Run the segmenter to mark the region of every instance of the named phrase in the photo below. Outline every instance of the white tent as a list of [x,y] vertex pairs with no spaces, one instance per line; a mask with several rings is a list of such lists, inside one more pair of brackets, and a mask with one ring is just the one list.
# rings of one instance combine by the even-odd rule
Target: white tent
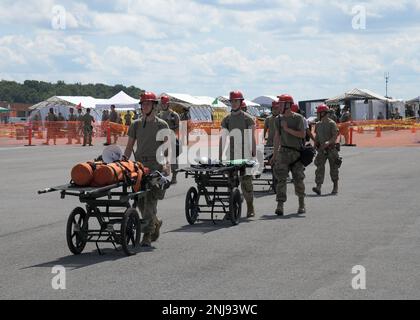
[[170,104],[174,106],[178,106],[183,108],[189,110],[189,119],[193,121],[207,121],[211,122],[213,118],[212,113],[212,104],[215,100],[215,98],[208,97],[204,96],[193,96],[188,94],[172,93],[165,93],[160,96],[167,95],[170,100]]
[[253,102],[265,107],[270,106],[271,108],[273,100],[274,101],[278,101],[278,97],[277,96],[265,95],[266,96],[261,96],[253,100]]
[[377,100],[387,102],[395,102],[395,100],[390,99],[367,89],[357,89],[357,88],[347,92],[333,98],[327,99],[326,103],[331,105],[334,104],[338,104],[346,101],[367,100]]
[[377,118],[380,112],[381,113],[386,116],[388,111],[391,111],[398,108],[401,114],[404,114],[405,110],[404,103],[398,100],[388,98],[367,89],[357,89],[357,88],[333,98],[328,99],[326,102],[328,105],[349,104],[351,105],[352,116],[354,120],[372,120]]
[[100,115],[95,111],[96,103],[97,99],[89,96],[55,96],[35,105],[30,108],[31,112],[31,119],[37,114],[42,120],[46,117],[48,113],[50,108],[53,108],[56,115],[60,113],[66,118],[67,118],[70,112],[70,108],[76,109],[80,104],[83,110],[89,108],[93,111],[90,113],[94,116],[95,120],[100,120]]
[[97,99],[97,103],[96,104],[95,109],[98,114],[102,114],[103,110],[110,110],[111,105],[115,105],[117,112],[133,111],[139,108],[139,99],[135,99],[128,95],[123,91],[122,91],[117,94],[111,98],[106,100],[101,100]]

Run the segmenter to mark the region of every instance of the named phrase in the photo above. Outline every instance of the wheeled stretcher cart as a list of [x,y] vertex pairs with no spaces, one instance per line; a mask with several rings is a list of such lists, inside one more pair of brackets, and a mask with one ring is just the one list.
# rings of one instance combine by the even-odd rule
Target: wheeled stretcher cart
[[[85,208],[81,207],[75,208],[71,213],[68,219],[67,224],[66,235],[68,247],[73,254],[78,255],[82,253],[87,243],[95,243],[98,253],[102,254],[98,244],[103,243],[111,243],[117,251],[121,250],[116,246],[121,246],[123,252],[128,256],[134,255],[140,246],[141,228],[142,221],[136,208],[140,198],[145,196],[153,185],[161,185],[168,183],[160,172],[155,172],[143,178],[142,189],[138,192],[132,191],[136,181],[123,182],[108,186],[99,188],[87,187],[82,188],[71,184],[49,188],[38,192],[38,194],[44,194],[54,192],[60,192],[62,200],[67,196],[78,197],[81,204],[85,204]],[[95,219],[99,224],[99,228],[95,229],[90,227],[90,223],[91,219]]]
[[[217,221],[226,220],[230,221],[234,225],[239,225],[242,211],[242,195],[239,189],[240,181],[240,176],[245,174],[247,168],[254,167],[254,163],[244,163],[238,164],[227,163],[223,164],[202,164],[179,170],[179,172],[185,172],[187,178],[194,177],[197,187],[191,187],[187,193],[185,203],[185,210],[186,218],[189,224],[193,225],[198,221],[211,221],[216,225]],[[202,219],[204,214],[210,214],[210,219]]]

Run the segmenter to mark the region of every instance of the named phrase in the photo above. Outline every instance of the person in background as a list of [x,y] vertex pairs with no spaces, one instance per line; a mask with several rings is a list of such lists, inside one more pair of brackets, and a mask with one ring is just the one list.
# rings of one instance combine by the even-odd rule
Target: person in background
[[379,112],[378,117],[377,115],[377,120],[384,120],[385,118],[382,112]]
[[74,113],[74,109],[72,108],[70,108],[70,113],[68,117],[67,124],[67,130],[68,140],[67,145],[72,145],[73,141],[73,139],[78,139],[76,138],[77,134],[77,117]]
[[119,118],[117,111],[116,113],[116,109],[115,105],[111,105],[111,111],[109,115],[109,119],[111,130],[111,132],[114,138],[114,144],[117,144],[118,138],[118,134],[119,128],[118,130]]
[[90,145],[88,146],[93,146],[92,143],[93,127],[93,123],[95,123],[95,119],[90,115],[91,110],[89,108],[86,110],[86,114],[82,117],[83,129],[84,136],[83,143],[83,147],[84,147],[88,144]]
[[57,123],[58,119],[54,112],[54,108],[50,108],[49,113],[46,117],[47,138],[47,141],[43,144],[45,145],[49,145],[49,142],[52,138],[54,142],[54,145],[56,145],[57,137]]

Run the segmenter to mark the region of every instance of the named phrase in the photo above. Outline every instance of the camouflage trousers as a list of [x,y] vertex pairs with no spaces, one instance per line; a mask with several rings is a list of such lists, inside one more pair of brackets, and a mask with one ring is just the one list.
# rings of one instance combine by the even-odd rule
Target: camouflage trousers
[[[298,151],[282,148],[278,152],[275,164],[274,163],[273,173],[278,182],[276,187],[277,193],[277,202],[287,202],[287,179],[291,170],[294,182],[295,192],[298,197],[305,197],[305,186],[304,182],[305,176],[305,169],[302,163],[300,162],[295,163],[300,157],[300,153]],[[292,166],[294,162],[295,164]]]
[[[154,187],[142,197],[139,198],[138,205],[143,221],[144,227],[142,230],[143,233],[154,233],[155,229],[158,222],[157,213],[157,206],[159,200],[163,200],[166,192],[161,190],[156,187]],[[162,171],[163,167],[159,164],[153,161],[144,161],[143,162],[141,158],[137,160],[142,162],[144,166],[148,168],[152,171]]]
[[339,178],[339,167],[337,163],[339,156],[337,149],[331,149],[327,151],[319,151],[315,159],[314,163],[317,168],[315,173],[316,177],[315,181],[317,185],[321,185],[324,183],[325,173],[325,166],[328,159],[330,167],[330,174],[332,182],[338,182]]
[[248,205],[249,204],[253,204],[254,198],[253,179],[253,177],[251,176],[242,176],[241,178],[240,176],[241,187],[244,198]]
[[84,138],[84,145],[88,144],[92,144],[92,140],[93,130],[91,126],[87,127],[85,127],[83,128]]

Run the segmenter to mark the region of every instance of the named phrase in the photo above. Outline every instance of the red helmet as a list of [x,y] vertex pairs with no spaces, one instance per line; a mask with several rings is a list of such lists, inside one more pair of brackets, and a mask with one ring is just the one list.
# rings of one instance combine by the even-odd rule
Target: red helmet
[[324,104],[320,105],[317,108],[317,113],[328,112],[330,111],[328,110],[330,110],[328,106]]
[[244,100],[244,96],[243,96],[242,92],[238,91],[234,91],[230,93],[230,101],[237,100],[242,100],[242,101]]
[[298,105],[297,104],[293,104],[291,108],[291,111],[295,113],[297,113],[299,110],[300,109]]
[[165,105],[169,103],[170,102],[170,98],[167,96],[165,95],[161,97],[161,103]]
[[289,102],[293,104],[294,104],[294,100],[292,96],[288,94],[285,94],[278,96],[279,100],[279,102],[283,102],[285,103]]
[[157,104],[158,100],[155,94],[151,92],[146,92],[140,95],[140,104],[141,104],[148,101],[156,102]]
[[272,104],[272,108],[274,108],[278,106],[279,106],[279,102],[277,101],[273,101]]

